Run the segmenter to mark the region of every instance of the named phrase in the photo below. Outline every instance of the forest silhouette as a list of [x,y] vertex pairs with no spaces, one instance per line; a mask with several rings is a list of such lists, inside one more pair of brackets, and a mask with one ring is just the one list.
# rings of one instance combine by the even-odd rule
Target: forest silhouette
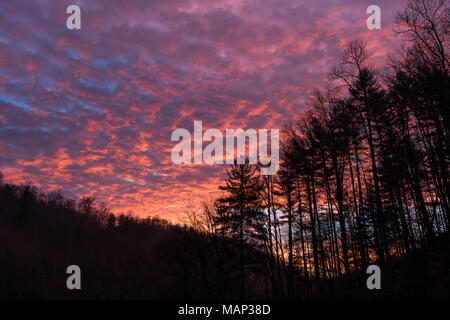
[[[373,67],[365,43],[357,39],[344,45],[341,63],[332,68],[328,86],[315,92],[310,109],[285,126],[281,134],[280,169],[275,176],[261,176],[257,165],[237,164],[227,167],[227,176],[215,199],[187,212],[189,223],[177,226],[159,218],[137,218],[130,215],[115,215],[89,197],[76,202],[55,193],[43,194],[33,185],[0,184],[0,298],[15,299],[40,298],[139,299],[248,299],[255,298],[290,299],[345,298],[369,299],[406,298],[448,298],[450,293],[449,225],[450,221],[449,148],[449,25],[450,9],[446,0],[411,0],[397,15],[396,30],[404,45],[400,51],[391,55],[387,67],[381,70]],[[83,275],[83,290],[67,291],[65,268],[71,264],[79,264]],[[382,269],[382,290],[368,290],[366,269],[373,263]]]

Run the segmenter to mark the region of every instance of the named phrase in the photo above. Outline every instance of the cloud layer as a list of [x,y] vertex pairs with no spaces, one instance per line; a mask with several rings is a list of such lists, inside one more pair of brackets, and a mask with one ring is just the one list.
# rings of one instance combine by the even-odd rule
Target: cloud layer
[[382,30],[368,30],[365,25],[368,2],[352,0],[329,1],[253,0],[128,0],[76,1],[82,9],[82,30],[66,30],[66,8],[75,1],[28,1],[16,0],[0,2],[0,167],[8,181],[19,183],[31,182],[47,190],[62,190],[63,195],[77,199],[85,195],[93,196],[118,212],[132,211],[140,215],[158,215],[170,218],[183,211],[190,196],[200,198],[214,193],[224,176],[225,166],[190,165],[174,166],[170,158],[170,151],[175,143],[170,141],[171,132],[178,127],[193,131],[193,120],[203,120],[203,128],[280,128],[307,108],[311,91],[326,84],[328,69],[339,61],[343,44],[350,39],[358,38],[367,41],[375,65],[383,63],[387,52],[395,50],[399,42],[391,32],[395,12],[404,5],[403,1],[377,1],[382,11]]

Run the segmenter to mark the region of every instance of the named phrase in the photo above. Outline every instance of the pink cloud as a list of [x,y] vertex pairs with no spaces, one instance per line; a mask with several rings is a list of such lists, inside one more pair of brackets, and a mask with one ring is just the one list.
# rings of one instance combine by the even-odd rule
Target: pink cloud
[[391,29],[395,12],[403,6],[403,2],[377,1],[382,10],[382,30],[367,30],[365,24],[367,3],[347,0],[333,2],[321,0],[312,2],[284,0],[216,1],[209,0],[109,1],[79,1],[83,11],[81,32],[65,30],[65,1],[37,1],[32,3],[19,0],[0,3],[0,169],[5,173],[6,179],[16,183],[32,182],[47,190],[62,190],[66,196],[76,198],[90,194],[117,212],[131,210],[140,215],[155,214],[172,218],[183,211],[190,196],[200,197],[213,195],[224,176],[224,166],[174,166],[170,160],[170,133],[176,128],[185,127],[192,130],[193,120],[202,120],[205,126],[222,129],[235,127],[280,128],[307,108],[311,91],[326,84],[328,69],[339,60],[342,45],[350,39],[359,38],[367,41],[376,64],[381,65],[386,59],[386,53],[397,48],[399,40],[394,37]]

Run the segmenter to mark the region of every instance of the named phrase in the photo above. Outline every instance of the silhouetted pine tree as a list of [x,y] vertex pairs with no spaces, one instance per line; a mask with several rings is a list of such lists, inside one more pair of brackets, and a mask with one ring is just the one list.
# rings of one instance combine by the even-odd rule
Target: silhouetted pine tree
[[241,296],[245,298],[245,266],[244,253],[245,245],[257,235],[258,237],[264,217],[262,210],[260,193],[262,189],[260,178],[257,167],[246,163],[244,164],[234,164],[227,172],[226,186],[220,186],[220,190],[225,191],[225,195],[217,200],[219,212],[216,222],[222,230],[226,230],[226,235],[238,241],[239,245],[238,249],[240,258],[240,284]]

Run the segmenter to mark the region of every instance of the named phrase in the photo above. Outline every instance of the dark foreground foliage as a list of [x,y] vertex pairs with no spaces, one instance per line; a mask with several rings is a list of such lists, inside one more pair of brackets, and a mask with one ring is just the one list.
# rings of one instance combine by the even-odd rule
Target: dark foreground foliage
[[[47,195],[39,194],[36,188],[28,185],[22,186],[3,184],[0,188],[0,299],[215,299],[231,299],[240,298],[240,256],[239,243],[209,236],[185,227],[176,226],[157,218],[139,219],[129,216],[122,215],[117,218],[109,213],[107,209],[94,207],[90,199],[82,199],[77,205],[55,193]],[[374,298],[449,297],[449,234],[444,234],[427,247],[418,249],[405,258],[394,262],[390,276],[383,274],[383,290],[376,292],[367,291],[365,284],[366,274],[353,274],[330,280],[316,280],[296,279],[296,289],[295,298],[370,299]],[[282,296],[274,296],[264,267],[267,257],[255,250],[245,247],[246,271],[246,298],[286,298]],[[79,265],[82,271],[82,290],[69,291],[66,287],[66,267],[72,264]]]
[[[179,298],[232,298],[235,291],[234,284],[236,258],[232,243],[195,232],[188,228],[172,225],[158,218],[138,219],[131,216],[122,215],[117,218],[105,208],[96,208],[90,199],[82,199],[78,205],[54,193],[47,195],[39,194],[36,188],[28,185],[22,187],[3,183],[0,187],[0,299],[34,299],[73,298],[105,299],[140,298],[152,299]],[[248,281],[252,297],[264,297],[264,274],[257,268],[259,255],[254,252],[248,254],[249,261],[254,260],[254,267]],[[66,287],[66,267],[73,264],[79,265],[82,272],[82,290],[69,291]]]

